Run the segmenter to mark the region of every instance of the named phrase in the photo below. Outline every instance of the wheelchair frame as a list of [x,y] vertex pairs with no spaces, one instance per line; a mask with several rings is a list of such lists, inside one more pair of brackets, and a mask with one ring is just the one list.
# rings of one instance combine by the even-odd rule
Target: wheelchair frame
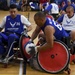
[[[4,67],[7,68],[9,62],[11,62],[12,60],[20,60],[20,61],[23,61],[23,59],[22,56],[18,57],[19,54],[18,53],[20,53],[20,55],[22,54],[20,53],[19,42],[15,40],[12,42],[12,44],[11,44],[10,48],[9,48],[8,53],[6,55],[5,58],[2,58],[0,59],[0,63],[4,64]],[[14,54],[11,55],[11,56],[9,56],[10,55],[10,52],[12,48],[13,47],[13,50],[14,50]],[[13,47],[14,44],[16,45],[17,44],[17,46]],[[5,45],[5,48],[7,48],[6,46],[8,45]],[[14,48],[16,48],[15,51]],[[17,43],[18,43],[18,44]]]

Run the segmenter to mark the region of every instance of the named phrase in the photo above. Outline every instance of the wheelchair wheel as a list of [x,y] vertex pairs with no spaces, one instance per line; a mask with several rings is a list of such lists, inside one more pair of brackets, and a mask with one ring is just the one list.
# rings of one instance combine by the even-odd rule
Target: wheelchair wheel
[[39,52],[37,55],[37,59],[38,63],[41,68],[42,69],[46,72],[56,74],[54,73],[58,73],[66,69],[69,63],[70,57],[70,52],[69,54],[68,48],[65,44],[60,41],[54,41],[54,47],[50,49],[45,50],[43,51],[44,50],[40,51]]
[[23,34],[22,34],[20,38],[19,45],[21,53],[24,59],[25,60],[26,60],[31,57],[31,56],[27,54],[24,48],[24,45],[28,42],[30,38],[26,36]]

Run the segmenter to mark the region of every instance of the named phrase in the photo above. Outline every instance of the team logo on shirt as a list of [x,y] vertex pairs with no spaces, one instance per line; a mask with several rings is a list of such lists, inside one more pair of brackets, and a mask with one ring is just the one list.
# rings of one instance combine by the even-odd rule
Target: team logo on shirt
[[10,24],[13,28],[16,24],[16,26],[20,26],[20,22],[11,23],[10,21]]
[[13,28],[16,24],[16,22],[12,24],[10,21],[10,24]]
[[69,20],[66,20],[66,23],[71,25],[75,25],[75,21],[71,20],[67,21]]
[[67,25],[68,24],[71,23],[71,20],[69,21],[66,20]]

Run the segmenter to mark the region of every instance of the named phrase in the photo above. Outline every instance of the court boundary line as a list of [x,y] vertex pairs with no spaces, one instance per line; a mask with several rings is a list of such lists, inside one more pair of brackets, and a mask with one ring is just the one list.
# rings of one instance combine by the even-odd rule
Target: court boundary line
[[24,74],[23,73],[23,60],[21,60],[20,63],[19,74],[20,75]]

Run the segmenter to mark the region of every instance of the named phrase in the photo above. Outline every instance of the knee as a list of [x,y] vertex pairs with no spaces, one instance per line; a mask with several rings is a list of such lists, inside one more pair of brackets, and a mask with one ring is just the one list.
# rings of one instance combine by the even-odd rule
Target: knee
[[15,34],[11,34],[7,37],[10,38],[15,39],[19,37]]
[[15,35],[11,34],[8,36],[13,38],[14,36]]

